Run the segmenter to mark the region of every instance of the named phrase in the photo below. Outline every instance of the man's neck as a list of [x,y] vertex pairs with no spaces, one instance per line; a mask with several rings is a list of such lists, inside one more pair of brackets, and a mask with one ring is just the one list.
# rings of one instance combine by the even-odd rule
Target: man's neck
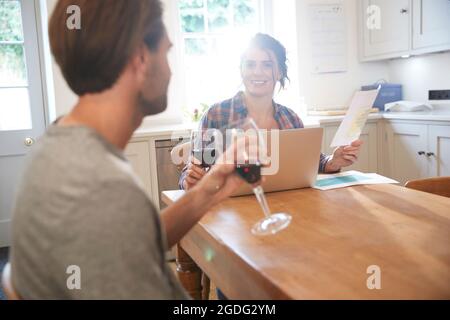
[[136,101],[129,95],[122,95],[110,90],[103,93],[81,96],[77,104],[70,113],[59,121],[58,125],[64,126],[83,125],[93,129],[107,141],[122,150],[125,148],[133,133],[142,122],[143,116],[137,112]]

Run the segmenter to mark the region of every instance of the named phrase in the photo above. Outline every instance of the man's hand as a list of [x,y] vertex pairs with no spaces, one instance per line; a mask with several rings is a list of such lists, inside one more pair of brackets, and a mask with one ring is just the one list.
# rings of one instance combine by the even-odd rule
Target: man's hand
[[202,193],[206,197],[211,200],[211,206],[227,198],[245,182],[235,173],[235,163],[226,163],[226,155],[230,156],[234,152],[231,147],[226,153],[222,155],[217,159],[216,163],[196,186]]
[[206,173],[205,169],[198,165],[193,162],[192,158],[191,156],[191,160],[188,164],[188,167],[187,167],[185,179],[184,178],[183,184],[184,190],[188,190],[195,186],[203,177]]
[[186,194],[177,201],[163,210],[161,216],[166,232],[169,247],[177,243],[201,218],[210,208],[231,195],[244,182],[235,172],[235,164],[231,157],[226,161],[227,157],[233,154],[237,147],[234,145],[218,158],[215,165],[201,178],[196,185],[186,192]]
[[357,161],[360,148],[364,141],[358,139],[352,142],[350,146],[342,146],[335,149],[331,158],[327,163],[325,168],[325,172],[334,172],[338,171],[343,167],[349,166],[353,164],[353,163]]

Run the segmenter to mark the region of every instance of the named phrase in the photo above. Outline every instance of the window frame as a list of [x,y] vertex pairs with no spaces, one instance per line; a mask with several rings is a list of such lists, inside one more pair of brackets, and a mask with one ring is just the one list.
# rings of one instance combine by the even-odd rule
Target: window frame
[[[26,85],[19,85],[3,86],[0,88],[27,88],[29,97],[29,104],[31,119],[31,129],[21,129],[6,131],[2,131],[2,140],[7,141],[8,145],[18,144],[13,137],[19,133],[24,138],[27,136],[39,136],[45,129],[48,124],[46,105],[42,73],[42,43],[39,38],[40,13],[39,8],[42,4],[42,0],[17,0],[20,4],[22,24],[23,41],[17,41],[24,49],[24,58],[26,73]],[[14,153],[18,154],[22,152],[23,147],[16,146]]]

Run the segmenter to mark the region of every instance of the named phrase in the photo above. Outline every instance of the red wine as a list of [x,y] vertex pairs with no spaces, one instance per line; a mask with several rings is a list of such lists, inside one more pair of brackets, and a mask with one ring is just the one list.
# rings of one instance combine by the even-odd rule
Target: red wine
[[195,148],[192,152],[193,157],[194,157],[199,161],[201,161],[200,167],[207,168],[213,165],[215,161],[216,154],[216,150],[213,148],[206,147],[208,148],[196,149]]
[[236,165],[236,172],[246,181],[251,184],[253,184],[261,180],[261,166],[260,162],[255,164],[240,164]]

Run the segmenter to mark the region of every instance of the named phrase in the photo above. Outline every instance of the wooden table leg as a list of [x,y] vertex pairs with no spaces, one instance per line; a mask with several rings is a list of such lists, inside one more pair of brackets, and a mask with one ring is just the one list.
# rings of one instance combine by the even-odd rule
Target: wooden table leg
[[202,282],[201,284],[202,276],[202,272],[201,270],[192,259],[182,248],[180,244],[177,244],[177,256],[176,260],[178,277],[180,281],[183,286],[193,299],[198,300],[202,300]]
[[210,280],[208,276],[203,272],[202,281],[202,300],[209,300],[210,288]]

